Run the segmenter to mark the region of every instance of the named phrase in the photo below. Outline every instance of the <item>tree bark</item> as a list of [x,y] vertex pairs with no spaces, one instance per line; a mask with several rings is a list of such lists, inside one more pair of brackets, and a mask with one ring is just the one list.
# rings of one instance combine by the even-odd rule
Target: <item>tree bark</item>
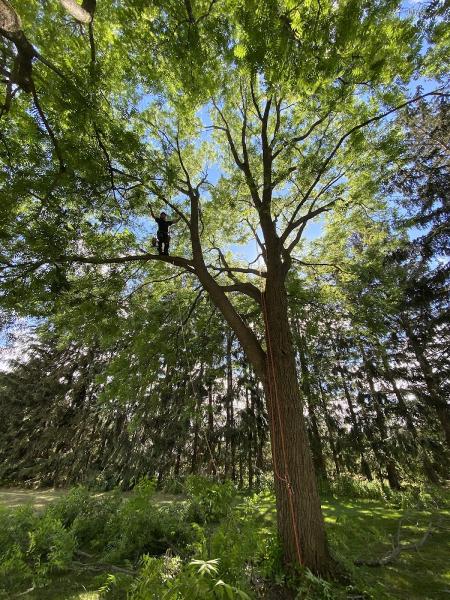
[[226,399],[226,423],[225,434],[226,446],[225,469],[225,479],[230,477],[234,482],[236,478],[235,451],[234,418],[233,387],[232,347],[233,337],[230,331],[227,331],[226,340],[226,378],[227,382]]
[[267,280],[264,305],[266,314],[265,323],[268,354],[264,383],[271,433],[271,446],[275,477],[278,529],[282,541],[285,562],[292,565],[302,563],[316,573],[326,574],[331,569],[331,561],[328,550],[316,480],[303,411],[303,404],[300,397],[295,360],[295,353],[289,323],[287,305],[287,295],[283,284],[275,279]]
[[214,455],[215,450],[214,445],[214,417],[213,396],[212,383],[210,382],[208,386],[208,439],[208,443],[209,459],[208,472],[214,476],[217,475],[215,462]]
[[388,482],[392,490],[401,490],[400,479],[393,455],[392,443],[389,441],[389,437],[384,409],[380,400],[380,395],[375,388],[375,384],[372,375],[372,366],[366,356],[363,348],[361,346],[361,351],[366,377],[369,385],[370,393],[375,411],[376,415],[376,420],[380,434],[380,438],[383,445],[383,450],[382,454],[386,467]]
[[[248,386],[247,385],[246,392],[246,402],[247,424],[247,439],[246,441],[248,477],[248,486],[251,491],[254,485],[253,480],[254,475],[253,458],[253,435],[252,424],[256,424],[255,418],[254,405],[254,399],[253,394],[250,394]],[[249,402],[249,395],[251,400]]]

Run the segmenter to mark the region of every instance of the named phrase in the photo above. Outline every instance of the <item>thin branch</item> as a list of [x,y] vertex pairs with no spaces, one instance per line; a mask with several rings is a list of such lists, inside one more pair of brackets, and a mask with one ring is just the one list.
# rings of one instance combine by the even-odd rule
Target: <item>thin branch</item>
[[303,141],[308,138],[317,126],[318,126],[330,115],[331,111],[328,111],[325,115],[313,123],[307,131],[303,134],[299,136],[292,138],[289,142],[278,149],[277,151],[273,153],[273,159],[280,155],[279,154],[285,150],[294,146],[299,142]]
[[257,231],[250,221],[246,217],[245,221],[248,225],[252,232],[258,245],[261,250],[262,253],[265,254],[265,247],[263,243],[258,235]]
[[[301,195],[302,199],[297,206],[291,216],[286,227],[286,228],[281,237],[282,242],[284,242],[292,231],[301,224],[301,219],[299,223],[299,221],[295,221],[297,215],[308,199],[308,195],[304,194],[299,190],[298,186],[294,181],[294,184]],[[335,176],[322,187],[315,197],[310,209],[311,210],[323,194],[327,191],[340,179],[345,175],[346,171],[344,170],[339,173]]]
[[[335,199],[325,205],[314,210],[310,210],[307,214],[301,217],[295,221],[293,228],[290,230],[292,231],[296,228],[303,225],[303,227],[297,234],[294,239],[291,243],[286,250],[288,254],[292,251],[299,241],[304,228],[308,221],[323,213],[324,212],[328,212],[337,201],[339,199]],[[286,240],[285,234],[279,239]]]
[[40,104],[39,100],[34,83],[31,80],[31,90],[34,104],[51,140],[59,163],[59,167],[61,173],[65,171],[65,165],[62,153],[57,139],[46,117]]
[[125,301],[132,297],[136,293],[145,287],[157,283],[164,283],[171,280],[175,279],[187,273],[187,270],[183,270],[171,276],[159,279],[155,279],[148,281],[144,282],[132,290],[124,297],[124,301]]
[[[255,181],[251,172],[248,160],[248,156],[242,160],[240,158],[227,121],[223,113],[213,98],[212,102],[224,125],[224,128],[230,149],[236,164],[240,170],[244,173],[248,188],[249,188],[254,205],[258,208],[261,206],[261,199],[260,199]],[[246,151],[246,147],[244,144],[243,150]],[[243,127],[242,131],[244,131],[244,123]]]
[[221,119],[224,124],[223,130],[225,131],[228,142],[234,159],[237,166],[241,169],[243,169],[244,164],[241,160],[239,156],[233,139],[231,133],[228,123],[223,113],[216,103],[214,99],[212,101],[214,107],[218,113]]
[[171,202],[155,187],[151,186],[147,184],[141,183],[142,186],[149,191],[166,204],[180,217],[180,219],[184,221],[189,228],[190,226],[190,221],[186,216],[176,205]]
[[182,322],[182,327],[186,326],[186,325],[191,317],[205,289],[201,288],[198,292],[193,302],[190,307],[186,317]]
[[253,83],[253,80],[250,81],[250,86],[252,101],[255,108],[258,116],[261,121],[262,121],[263,117],[257,100],[255,94]]
[[275,101],[276,115],[276,121],[275,123],[273,135],[269,145],[270,150],[273,150],[273,148],[275,144],[277,135],[280,128],[281,120],[281,105],[282,99]]
[[443,88],[439,88],[435,90],[415,97],[409,100],[404,102],[389,110],[379,114],[356,125],[342,135],[331,152],[323,163],[316,177],[308,189],[305,195],[307,199],[319,181],[326,169],[328,165],[332,160],[342,145],[349,136],[356,131],[380,120],[400,110],[405,107],[426,97],[430,96],[449,97],[450,94],[441,93],[439,90]]
[[207,18],[211,13],[215,4],[216,4],[218,0],[210,0],[210,3],[208,8],[206,12],[199,16],[196,20],[196,24],[199,24],[202,20]]
[[344,273],[346,273],[347,272],[338,265],[334,263],[320,262],[315,263],[309,262],[304,261],[295,257],[292,257],[292,260],[304,266],[313,267],[324,266],[331,267]]

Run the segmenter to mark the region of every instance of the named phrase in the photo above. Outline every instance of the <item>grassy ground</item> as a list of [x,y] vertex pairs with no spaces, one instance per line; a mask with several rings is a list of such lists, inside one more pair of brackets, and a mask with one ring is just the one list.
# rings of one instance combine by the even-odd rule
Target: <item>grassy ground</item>
[[377,599],[426,600],[450,599],[450,508],[438,511],[398,510],[377,501],[359,500],[355,502],[324,503],[324,510],[330,536],[340,540],[344,555],[353,559],[375,559],[383,557],[392,550],[392,543],[399,529],[399,520],[403,519],[400,531],[400,544],[416,544],[429,528],[430,522],[434,523],[433,532],[424,545],[417,551],[404,551],[392,564],[381,567],[357,567],[358,579],[365,583]]
[[[339,500],[331,499],[322,503],[331,544],[346,558],[350,567],[355,559],[380,559],[392,549],[392,542],[398,530],[399,519],[403,519],[399,537],[402,544],[416,543],[428,529],[430,522],[434,523],[433,532],[424,545],[417,551],[404,551],[392,564],[382,567],[355,567],[355,576],[359,591],[368,590],[376,600],[450,600],[450,503],[444,508],[437,510],[398,509],[378,500]],[[99,586],[99,575],[88,572],[77,572],[55,578],[50,587],[37,593],[30,592],[26,597],[32,600],[98,600],[96,590]],[[41,491],[0,488],[0,504],[13,507],[30,501],[38,510],[65,493],[62,489]],[[261,504],[261,510],[269,520],[274,517],[274,506],[269,494],[266,501]],[[154,498],[157,503],[173,502],[177,497],[159,494]]]
[[0,505],[11,508],[16,508],[27,503],[31,503],[37,510],[42,510],[51,502],[61,497],[67,493],[67,490],[57,489],[36,490],[19,488],[0,488]]

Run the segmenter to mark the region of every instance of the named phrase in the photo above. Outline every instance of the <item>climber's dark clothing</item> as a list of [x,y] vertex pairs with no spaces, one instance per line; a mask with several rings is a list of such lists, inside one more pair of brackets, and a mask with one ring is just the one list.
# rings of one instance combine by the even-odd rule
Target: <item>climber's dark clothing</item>
[[170,221],[159,218],[155,218],[155,220],[158,225],[157,237],[158,243],[158,250],[159,254],[168,255],[169,249],[170,237],[168,231],[169,226],[173,224],[175,221]]
[[[159,254],[163,254],[168,255],[170,239],[169,233],[158,230],[157,234],[158,246],[158,250]],[[163,247],[163,243],[164,245],[164,250]]]
[[168,227],[173,224],[174,224],[174,221],[170,221],[159,218],[155,218],[155,220],[158,225],[158,232],[164,233],[168,234]]

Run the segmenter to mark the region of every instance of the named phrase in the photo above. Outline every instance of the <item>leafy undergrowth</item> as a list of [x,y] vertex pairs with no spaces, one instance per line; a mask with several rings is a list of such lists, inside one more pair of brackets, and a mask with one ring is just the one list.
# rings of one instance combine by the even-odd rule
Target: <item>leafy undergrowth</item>
[[[270,490],[247,496],[237,493],[230,483],[220,484],[195,477],[187,479],[181,495],[160,497],[152,481],[142,481],[127,498],[118,492],[95,496],[83,488],[76,488],[38,513],[29,506],[0,510],[0,598],[13,598],[26,591],[29,600],[99,600],[103,598],[136,600],[234,598],[271,598],[274,590],[290,585],[294,591],[292,597],[301,600],[327,599],[378,600],[435,600],[449,598],[450,514],[447,492],[435,491],[432,495],[419,489],[393,494],[381,487],[346,482],[329,491],[323,504],[329,538],[334,553],[350,574],[353,585],[330,584],[304,571],[294,580],[283,573],[274,523],[274,501]],[[355,566],[355,560],[372,560],[384,557],[392,551],[392,543],[409,544],[419,541],[431,524],[432,534],[418,551],[404,550],[392,563],[382,567]]]

